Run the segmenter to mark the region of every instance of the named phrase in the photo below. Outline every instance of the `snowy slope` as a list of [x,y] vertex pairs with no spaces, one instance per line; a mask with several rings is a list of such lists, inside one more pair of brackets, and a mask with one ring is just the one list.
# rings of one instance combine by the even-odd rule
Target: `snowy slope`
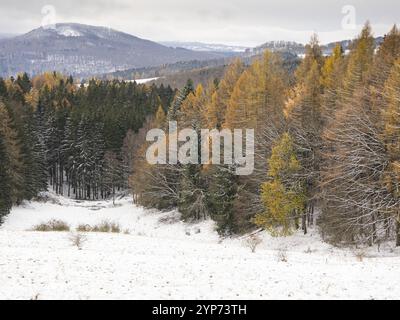
[[[235,299],[392,299],[400,297],[400,259],[397,252],[377,253],[375,248],[370,250],[362,261],[356,258],[353,251],[335,249],[321,242],[318,236],[312,234],[307,236],[298,235],[283,239],[273,239],[265,234],[263,243],[254,254],[243,243],[243,239],[232,239],[221,241],[213,230],[213,222],[205,222],[194,225],[186,225],[178,221],[176,212],[161,213],[142,209],[134,206],[129,198],[120,199],[115,207],[108,201],[76,201],[50,195],[51,201],[44,203],[33,202],[14,209],[0,230],[0,299]],[[40,222],[45,222],[53,218],[61,219],[73,226],[80,224],[94,224],[105,220],[118,222],[124,230],[129,229],[130,234],[110,234],[90,233],[81,251],[71,245],[67,233],[44,233],[27,231]],[[284,255],[287,262],[281,261]]]

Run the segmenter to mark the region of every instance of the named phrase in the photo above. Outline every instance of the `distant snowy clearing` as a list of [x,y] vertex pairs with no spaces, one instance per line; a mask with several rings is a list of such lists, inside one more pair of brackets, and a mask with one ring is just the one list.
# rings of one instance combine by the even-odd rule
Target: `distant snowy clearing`
[[[400,263],[399,252],[387,246],[380,254],[375,247],[365,251],[339,250],[321,242],[317,234],[299,235],[282,239],[276,239],[264,234],[262,243],[253,254],[240,238],[221,241],[214,230],[214,224],[209,221],[194,225],[180,223],[176,212],[161,213],[142,209],[134,206],[129,198],[120,199],[114,207],[111,201],[76,201],[48,194],[48,202],[30,202],[14,209],[0,230],[0,299],[331,299],[399,299],[400,292]],[[52,219],[64,220],[74,229],[81,224],[93,225],[105,220],[118,223],[124,232],[118,234],[104,233],[86,233],[87,241],[80,251],[70,243],[68,232],[39,232],[29,231],[36,225]]]
[[126,80],[126,82],[136,82],[138,84],[143,84],[154,81],[158,80],[161,77],[155,77],[153,78],[138,79],[136,80]]

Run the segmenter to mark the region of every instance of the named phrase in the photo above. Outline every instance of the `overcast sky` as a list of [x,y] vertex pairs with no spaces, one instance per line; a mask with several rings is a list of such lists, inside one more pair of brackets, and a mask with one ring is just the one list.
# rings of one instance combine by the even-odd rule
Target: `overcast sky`
[[23,33],[40,26],[45,16],[41,9],[46,5],[51,5],[56,9],[56,22],[74,22],[109,27],[155,41],[195,41],[253,46],[272,40],[291,40],[306,43],[313,32],[317,32],[324,43],[337,40],[351,38],[357,33],[364,22],[369,19],[376,35],[382,35],[389,30],[394,23],[400,24],[400,0],[296,0],[195,0],[43,0],[0,0],[0,33]]

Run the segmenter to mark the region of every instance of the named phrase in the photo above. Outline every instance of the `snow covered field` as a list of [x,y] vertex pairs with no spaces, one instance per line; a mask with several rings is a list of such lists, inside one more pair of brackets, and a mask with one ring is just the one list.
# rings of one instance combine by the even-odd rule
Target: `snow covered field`
[[[195,225],[186,225],[178,221],[176,212],[162,213],[144,210],[134,206],[129,198],[119,199],[115,208],[110,201],[76,201],[50,195],[50,201],[26,203],[22,206],[14,209],[0,230],[0,299],[331,299],[400,299],[400,252],[387,247],[379,253],[376,248],[363,252],[364,258],[357,257],[354,249],[339,250],[321,242],[317,235],[298,235],[283,239],[273,239],[267,235],[263,235],[263,242],[253,254],[240,238],[221,241],[213,230],[213,222],[205,222]],[[29,231],[34,226],[54,218],[64,220],[73,227],[83,223],[92,225],[105,220],[119,223],[124,231],[130,234],[86,233],[87,241],[80,251],[70,243],[68,232],[37,232]]]

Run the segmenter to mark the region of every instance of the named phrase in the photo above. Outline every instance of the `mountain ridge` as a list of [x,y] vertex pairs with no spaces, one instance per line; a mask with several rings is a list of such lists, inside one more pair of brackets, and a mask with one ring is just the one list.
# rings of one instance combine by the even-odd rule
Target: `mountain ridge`
[[[282,41],[270,41],[265,43],[250,50],[250,54],[259,54],[266,50],[270,50],[274,52],[286,52],[298,55],[304,55],[306,50],[306,45],[297,42],[291,41],[286,41],[280,40]],[[331,54],[334,48],[337,44],[341,45],[344,51],[346,51],[350,49],[355,40],[345,39],[347,40],[342,40],[325,44],[321,44],[321,49],[324,54],[327,55]],[[382,43],[384,38],[383,36],[375,37],[375,43],[377,47]]]
[[144,39],[106,27],[92,26],[74,23],[63,23],[47,28],[40,27],[22,35],[11,38],[0,40],[0,76],[11,76],[23,71],[33,75],[49,71],[56,71],[79,76],[86,76],[134,68],[146,67],[182,61],[205,60],[221,57],[217,53],[197,52],[181,48],[170,48],[149,40]]

